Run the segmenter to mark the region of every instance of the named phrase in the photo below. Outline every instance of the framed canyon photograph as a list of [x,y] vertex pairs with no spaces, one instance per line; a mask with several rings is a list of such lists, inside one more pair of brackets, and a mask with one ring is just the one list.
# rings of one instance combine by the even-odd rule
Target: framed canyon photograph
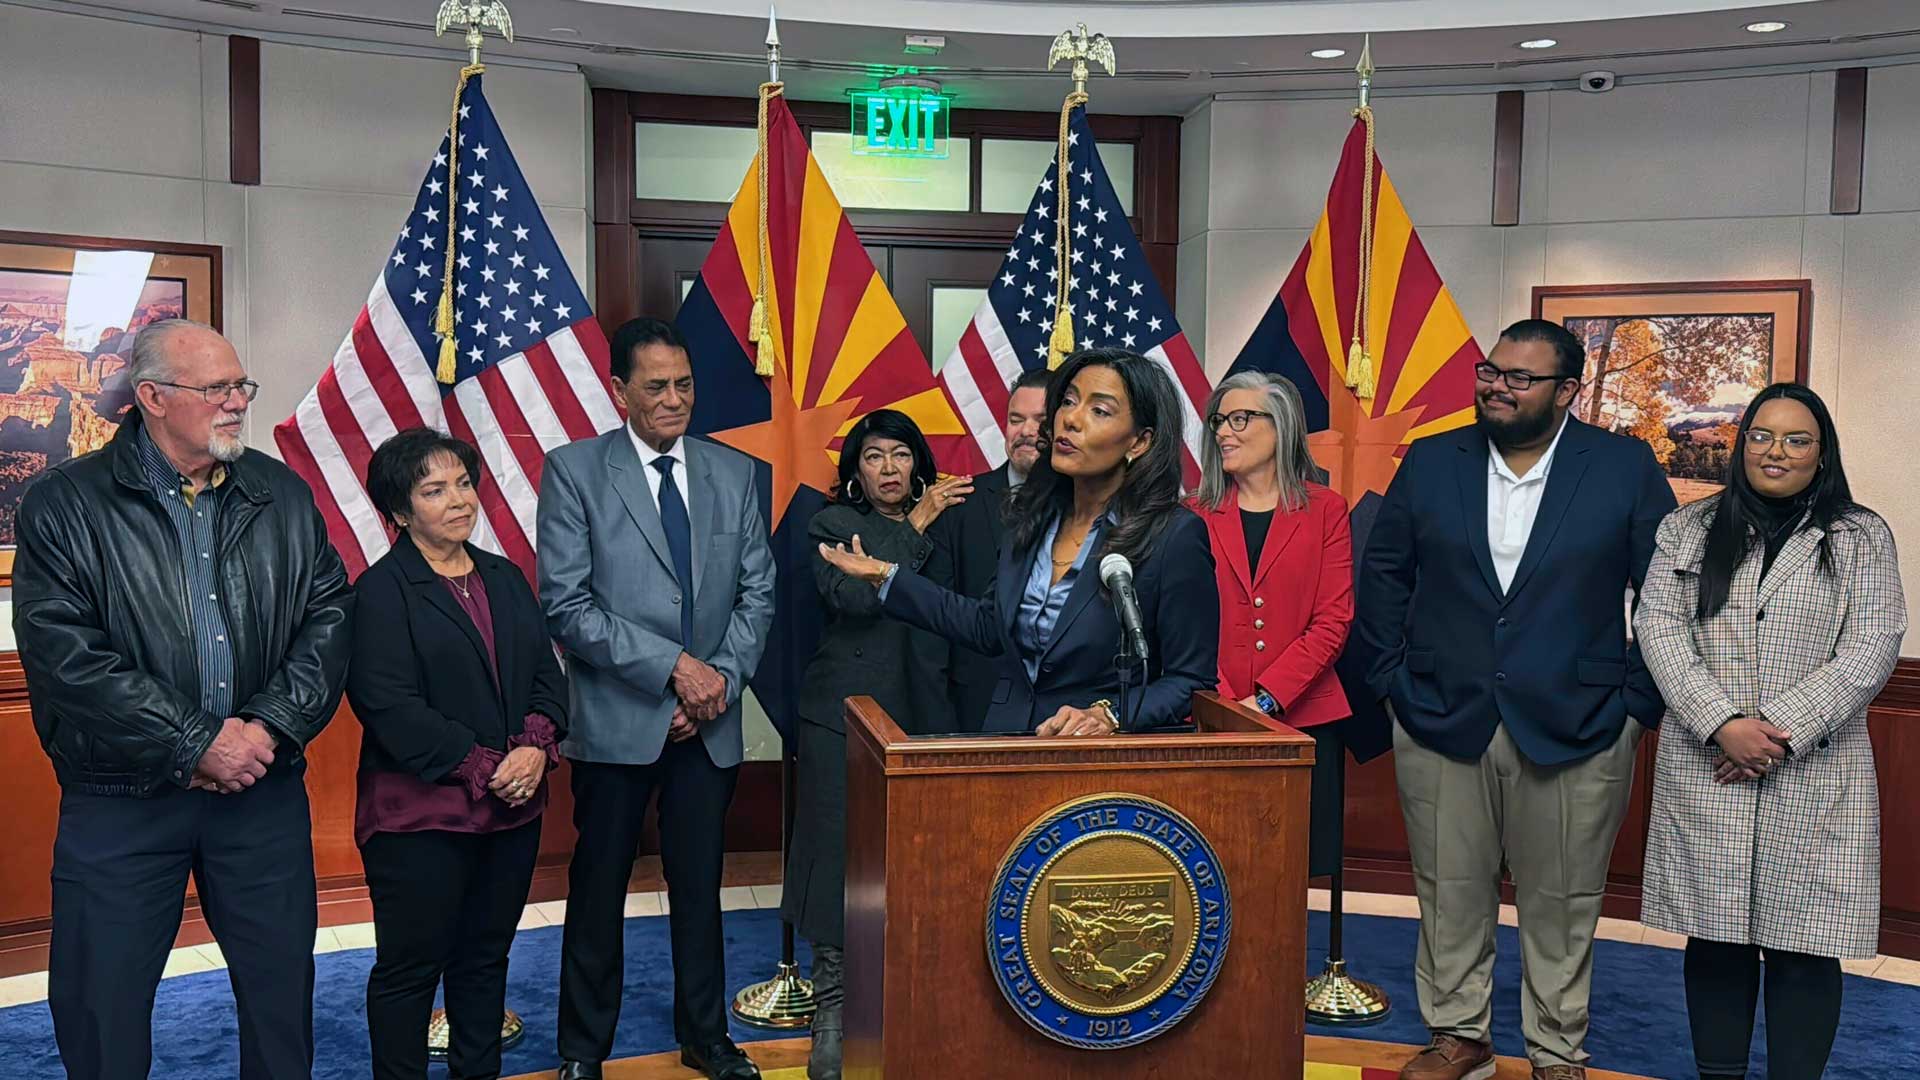
[[1735,449],[1733,435],[1749,400],[1774,381],[1805,381],[1810,343],[1812,283],[1805,279],[1793,280],[1534,287],[1532,295],[1533,316],[1562,324],[1585,344],[1588,361],[1574,415],[1582,421],[1649,442],[1681,501],[1687,503],[1717,493]]
[[25,488],[45,469],[104,446],[113,437],[119,416],[132,402],[125,378],[133,336],[146,324],[180,316],[220,327],[221,248],[212,246],[0,231],[0,585],[10,585],[14,558],[16,513]]

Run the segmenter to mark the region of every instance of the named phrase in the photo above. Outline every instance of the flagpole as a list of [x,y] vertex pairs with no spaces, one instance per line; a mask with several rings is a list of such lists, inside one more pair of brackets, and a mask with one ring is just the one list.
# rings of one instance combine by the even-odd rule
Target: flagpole
[[[796,958],[795,930],[791,922],[781,919],[782,948],[774,977],[744,987],[735,996],[730,1010],[735,1019],[747,1025],[776,1030],[793,1030],[810,1026],[815,1007],[813,984],[800,975]],[[759,91],[759,153],[760,287],[756,291],[752,335],[758,347],[758,356],[767,360],[765,371],[757,357],[756,370],[761,375],[771,374],[772,341],[764,325],[762,297],[766,272],[766,202],[768,158],[766,151],[766,102],[780,87],[780,45],[775,8],[770,7],[766,40],[768,81]],[[781,860],[783,871],[796,817],[796,762],[791,739],[783,735],[781,762],[782,805]]]
[[[1338,794],[1333,801],[1340,815],[1335,824],[1339,857],[1330,879],[1328,963],[1322,973],[1308,981],[1305,998],[1307,1019],[1324,1024],[1357,1026],[1383,1021],[1391,1011],[1391,999],[1381,987],[1352,977],[1346,971],[1343,942],[1344,892],[1344,864],[1345,748],[1340,749],[1340,768],[1333,771]],[[1362,183],[1363,197],[1362,254],[1354,337],[1345,384],[1356,391],[1362,410],[1371,408],[1375,385],[1363,327],[1371,288],[1370,267],[1373,202],[1371,197],[1375,164],[1370,96],[1374,71],[1369,34],[1357,66],[1359,105],[1353,114],[1367,123],[1368,135]]]
[[[511,17],[502,0],[443,0],[435,18],[436,38],[454,29],[463,29],[469,59],[456,88],[449,131],[450,176],[458,170],[459,139],[454,136],[460,115],[461,97],[470,78],[483,70],[481,55],[487,29],[492,29],[510,43],[514,38]],[[450,234],[446,247],[444,280],[442,286],[441,316],[436,316],[436,331],[443,339],[435,379],[444,385],[454,382],[452,306],[455,245]],[[445,1008],[437,1008],[431,1013],[426,1035],[430,1060],[446,1060],[450,1045],[450,1027]],[[503,1010],[500,1033],[502,1050],[513,1047],[525,1037],[525,1022],[509,1007]],[[455,216],[449,208],[448,219],[449,234],[455,225]]]
[[1073,329],[1073,312],[1069,303],[1068,246],[1070,207],[1069,129],[1072,110],[1088,103],[1087,81],[1090,74],[1089,61],[1098,62],[1111,77],[1117,68],[1111,41],[1103,34],[1090,34],[1085,23],[1079,23],[1076,28],[1060,33],[1051,44],[1047,69],[1052,70],[1063,60],[1071,61],[1073,88],[1064,98],[1060,113],[1055,164],[1057,195],[1055,265],[1060,271],[1057,281],[1052,330],[1047,352],[1047,367],[1056,369],[1075,348]]

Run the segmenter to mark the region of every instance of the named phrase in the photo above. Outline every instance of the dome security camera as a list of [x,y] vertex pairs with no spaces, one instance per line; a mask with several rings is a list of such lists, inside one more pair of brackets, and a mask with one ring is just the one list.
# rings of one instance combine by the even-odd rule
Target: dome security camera
[[1604,93],[1613,89],[1616,84],[1616,75],[1609,71],[1590,71],[1580,75],[1578,81],[1579,87],[1583,92],[1594,93]]

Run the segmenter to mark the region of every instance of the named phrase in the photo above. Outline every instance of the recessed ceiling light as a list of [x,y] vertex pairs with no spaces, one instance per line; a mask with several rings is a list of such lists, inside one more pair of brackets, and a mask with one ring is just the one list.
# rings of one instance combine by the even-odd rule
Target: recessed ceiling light
[[1559,45],[1557,39],[1550,38],[1527,39],[1518,43],[1518,48],[1533,50],[1547,49]]
[[552,35],[559,36],[572,37],[579,36],[580,32],[577,28],[563,26],[549,27],[547,32]]
[[1313,58],[1320,59],[1336,59],[1346,55],[1346,50],[1339,48],[1324,48],[1312,50],[1310,54]]
[[1773,33],[1782,31],[1788,28],[1790,24],[1783,21],[1763,21],[1747,24],[1744,29],[1753,33]]

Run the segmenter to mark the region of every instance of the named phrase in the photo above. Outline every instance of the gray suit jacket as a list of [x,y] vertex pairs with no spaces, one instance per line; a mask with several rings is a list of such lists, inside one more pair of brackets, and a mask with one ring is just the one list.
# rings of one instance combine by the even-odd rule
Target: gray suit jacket
[[693,562],[693,641],[684,648],[679,641],[681,593],[654,497],[625,425],[603,435],[558,448],[547,456],[538,498],[538,588],[550,632],[567,657],[571,688],[571,724],[560,750],[569,758],[600,763],[647,764],[659,758],[677,701],[670,684],[671,672],[682,650],[713,666],[727,680],[728,709],[699,730],[713,764],[729,768],[742,761],[741,696],[764,651],[772,616],[775,568],[749,457],[713,443],[688,439],[686,465]]

